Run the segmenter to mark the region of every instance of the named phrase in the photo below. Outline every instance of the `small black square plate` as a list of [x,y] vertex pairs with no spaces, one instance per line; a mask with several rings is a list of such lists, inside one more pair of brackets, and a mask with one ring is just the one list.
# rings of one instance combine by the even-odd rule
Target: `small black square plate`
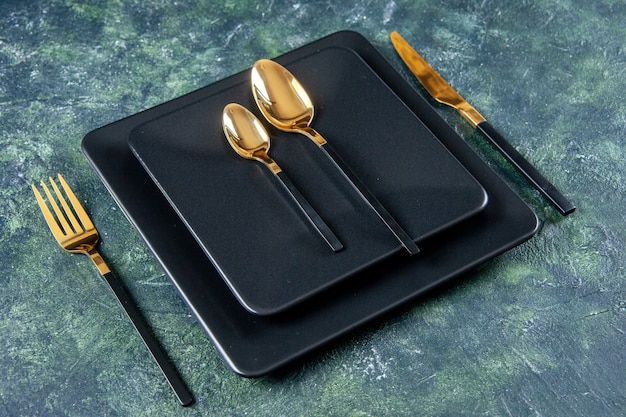
[[127,140],[131,131],[139,125],[197,102],[223,89],[229,89],[245,81],[249,72],[243,72],[179,98],[90,132],[82,141],[84,153],[120,207],[147,243],[196,317],[228,364],[235,372],[247,376],[258,376],[272,371],[312,351],[360,326],[450,280],[530,238],[537,232],[538,220],[533,212],[445,122],[428,103],[378,52],[366,39],[357,33],[345,31],[333,34],[276,58],[282,65],[335,45],[355,51],[478,181],[490,196],[487,206],[477,214],[420,242],[421,254],[412,258],[398,252],[285,312],[269,316],[260,316],[251,313],[241,306],[183,222],[129,148]]
[[[231,102],[243,104],[262,119],[253,101],[249,79],[135,128],[129,136],[130,147],[212,261],[242,305],[255,314],[268,315],[283,311],[402,249],[392,234],[312,141],[301,135],[271,129],[270,155],[283,169],[344,244],[345,249],[335,254],[311,227],[282,189],[277,179],[260,163],[243,159],[235,153],[225,139],[221,123],[224,106]],[[315,51],[286,65],[306,88],[317,109],[313,125],[329,142],[361,180],[414,239],[420,241],[482,210],[488,201],[485,190],[384,82],[380,79],[354,51],[346,48],[331,47]]]

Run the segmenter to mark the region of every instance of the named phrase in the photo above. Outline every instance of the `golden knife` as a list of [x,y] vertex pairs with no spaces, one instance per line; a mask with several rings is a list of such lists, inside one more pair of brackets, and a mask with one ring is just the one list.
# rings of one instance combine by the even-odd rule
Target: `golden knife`
[[521,173],[547,198],[562,215],[568,215],[575,211],[575,206],[500,134],[487,122],[485,118],[442,78],[402,37],[398,32],[394,31],[390,36],[392,42],[398,54],[424,87],[434,99],[441,103],[455,108],[471,125],[482,133],[503,155]]

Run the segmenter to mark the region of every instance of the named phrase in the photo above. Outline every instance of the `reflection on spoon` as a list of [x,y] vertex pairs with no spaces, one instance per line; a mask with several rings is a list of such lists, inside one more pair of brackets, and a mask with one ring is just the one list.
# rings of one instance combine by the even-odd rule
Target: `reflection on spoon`
[[224,107],[222,122],[224,133],[229,143],[236,153],[244,158],[259,161],[268,167],[274,175],[278,178],[318,232],[336,253],[344,247],[340,241],[300,193],[282,170],[268,154],[270,146],[270,137],[258,119],[244,107],[234,102]]
[[403,229],[372,193],[365,186],[319,133],[310,126],[314,115],[314,107],[306,91],[295,77],[285,68],[272,60],[262,59],[254,64],[251,74],[252,92],[259,109],[267,120],[280,130],[302,133],[316,143],[324,152],[363,198],[378,215],[411,256],[420,252],[412,238]]

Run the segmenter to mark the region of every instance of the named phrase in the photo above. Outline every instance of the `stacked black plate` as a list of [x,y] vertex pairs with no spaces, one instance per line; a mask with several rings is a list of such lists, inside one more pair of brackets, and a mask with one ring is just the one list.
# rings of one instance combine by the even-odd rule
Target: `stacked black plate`
[[90,132],[83,140],[83,151],[119,205],[140,233],[234,372],[253,377],[269,372],[532,237],[539,222],[530,208],[508,187],[361,35],[353,32],[338,32],[274,59],[298,77],[317,107],[313,127],[321,133],[423,250],[411,258],[375,214],[312,142],[298,134],[281,132],[266,125],[272,139],[270,153],[346,246],[335,254],[313,230],[274,177],[263,165],[237,157],[222,133],[221,114],[226,103],[238,102],[260,116],[252,97],[248,70],[166,103]]

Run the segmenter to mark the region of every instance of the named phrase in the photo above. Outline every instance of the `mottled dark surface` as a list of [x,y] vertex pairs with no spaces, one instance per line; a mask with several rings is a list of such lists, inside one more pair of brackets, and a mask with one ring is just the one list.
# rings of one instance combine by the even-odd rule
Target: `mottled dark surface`
[[[620,0],[518,1],[319,1],[292,3],[275,0],[252,1],[60,0],[29,2],[11,0],[0,3],[0,381],[0,416],[274,416],[291,415],[314,416],[623,416],[626,409],[626,291],[624,286],[626,233],[626,100],[626,3]],[[353,29],[365,35],[407,78],[411,77],[395,54],[388,39],[389,31],[398,30],[484,115],[579,206],[576,214],[563,219],[451,109],[436,108],[538,213],[543,225],[534,239],[477,269],[459,284],[412,305],[281,374],[257,379],[240,378],[229,370],[197,324],[137,233],[133,230],[81,153],[80,140],[90,130],[183,94],[247,68],[258,58],[273,57],[340,29]],[[63,253],[54,242],[35,203],[29,184],[60,171],[66,176],[91,213],[103,237],[102,252],[133,293],[197,398],[195,406],[179,408],[160,372],[87,258]]]

